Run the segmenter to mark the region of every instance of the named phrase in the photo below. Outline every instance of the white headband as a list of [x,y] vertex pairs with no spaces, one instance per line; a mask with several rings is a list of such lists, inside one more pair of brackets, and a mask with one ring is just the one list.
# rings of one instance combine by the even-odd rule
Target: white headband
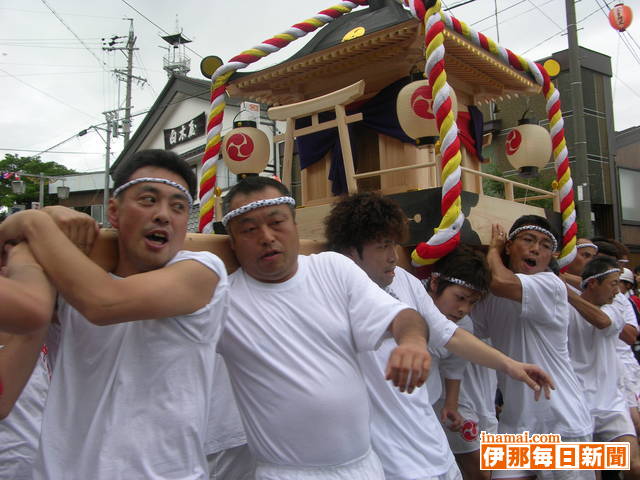
[[613,268],[606,271],[588,277],[581,282],[581,288],[584,289],[590,280],[599,278],[616,272],[620,273],[620,269],[618,268]]
[[278,198],[259,200],[249,203],[227,213],[222,219],[221,223],[226,227],[230,220],[238,216],[258,208],[277,205],[287,204],[295,207],[295,201],[292,197],[286,196],[276,197]]
[[554,235],[548,230],[542,227],[535,225],[525,225],[515,229],[515,230],[508,235],[508,240],[512,240],[517,234],[525,230],[532,230],[537,231],[544,234],[550,238],[552,242],[553,246],[552,251],[556,251],[558,246],[557,241]]
[[438,277],[445,281],[467,288],[476,291],[482,292],[482,289],[463,280],[453,277],[445,276],[437,272],[433,272],[432,275],[433,277],[438,278]]
[[584,244],[580,244],[576,245],[576,249],[586,248],[587,247],[594,248],[596,251],[597,253],[598,249],[597,245],[596,245],[592,243],[582,243]]
[[190,208],[193,204],[193,198],[185,187],[173,181],[166,179],[162,178],[148,177],[144,177],[135,179],[125,183],[114,190],[112,196],[116,197],[124,190],[136,184],[146,182],[162,183],[173,187],[177,189],[184,194],[189,203]]

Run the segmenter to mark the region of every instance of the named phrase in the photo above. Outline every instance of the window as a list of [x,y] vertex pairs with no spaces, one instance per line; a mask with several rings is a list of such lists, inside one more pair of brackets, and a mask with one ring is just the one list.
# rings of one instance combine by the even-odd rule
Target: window
[[622,222],[640,222],[640,208],[637,207],[640,205],[640,170],[634,170],[623,168],[618,168],[620,188],[620,202],[622,218]]

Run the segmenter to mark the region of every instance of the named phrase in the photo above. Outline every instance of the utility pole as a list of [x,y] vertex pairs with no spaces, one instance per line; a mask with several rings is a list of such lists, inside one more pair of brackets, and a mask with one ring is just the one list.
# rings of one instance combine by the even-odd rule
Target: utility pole
[[44,208],[44,186],[45,182],[44,173],[40,171],[39,176],[39,199],[40,209]]
[[567,23],[570,82],[573,106],[574,138],[573,150],[575,158],[573,169],[573,176],[575,184],[577,219],[581,228],[579,235],[588,238],[594,237],[591,216],[591,208],[588,172],[583,93],[582,88],[580,55],[577,32],[575,4],[573,0],[565,0]]
[[110,149],[111,139],[111,122],[108,121],[106,131],[106,141],[105,164],[104,184],[103,199],[102,222],[103,226],[107,225],[107,212],[109,201],[110,194],[109,193],[110,173],[109,175],[110,163],[110,157],[111,153]]
[[[118,69],[113,70],[119,81],[124,81],[126,86],[123,128],[124,144],[126,145],[130,139],[131,127],[131,116],[132,82],[134,78],[141,84],[147,83],[146,79],[133,74],[133,56],[135,49],[135,43],[137,38],[134,33],[132,18],[124,18],[130,22],[130,26],[126,45],[120,46],[120,42],[126,37],[118,36],[113,36],[103,49],[106,51],[122,51],[127,59],[127,66],[126,70]],[[102,41],[106,43],[106,38]]]
[[130,26],[126,48],[127,48],[127,64],[126,87],[126,95],[124,116],[125,115],[123,127],[124,135],[124,142],[125,146],[129,142],[131,127],[131,90],[133,74],[133,55],[136,38],[134,34],[133,25],[133,19],[130,19]]

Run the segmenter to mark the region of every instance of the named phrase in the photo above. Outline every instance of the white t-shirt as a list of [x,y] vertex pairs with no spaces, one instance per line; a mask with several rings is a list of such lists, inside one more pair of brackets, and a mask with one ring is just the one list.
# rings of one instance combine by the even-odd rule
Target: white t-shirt
[[167,265],[186,260],[198,261],[212,270],[220,277],[214,295],[206,306],[190,314],[171,318],[135,321],[105,326],[94,326],[61,298],[58,314],[62,327],[61,342],[44,415],[40,447],[35,470],[35,479],[106,480],[130,478],[191,480],[208,478],[204,444],[215,362],[215,345],[220,334],[226,314],[228,282],[225,267],[221,260],[211,253],[180,251]]
[[239,412],[231,386],[228,373],[224,359],[221,355],[216,354],[216,360],[207,432],[205,447],[205,455],[210,455],[221,451],[239,446],[247,443]]
[[317,467],[343,464],[363,456],[370,449],[369,410],[366,388],[356,357],[357,353],[378,348],[392,321],[406,306],[385,293],[351,260],[337,253],[327,252],[298,258],[298,269],[293,277],[283,283],[265,283],[255,280],[240,269],[230,276],[230,300],[229,315],[218,349],[225,359],[250,448],[259,461],[280,465]]
[[29,380],[8,417],[0,421],[0,479],[15,480],[32,480],[33,465],[38,447],[43,411],[50,382],[50,372],[46,347],[43,347],[42,351]]
[[[626,325],[631,325],[638,331],[639,328],[637,320],[631,301],[619,292],[614,298],[612,306],[617,309],[623,321],[623,328]],[[618,356],[626,370],[637,371],[638,367],[638,363],[631,349],[631,346],[618,338],[616,342],[616,349]]]
[[[385,339],[379,349],[374,352],[363,352],[358,355],[358,360],[365,378],[371,402],[371,436],[374,449],[381,459],[387,480],[400,480],[431,477],[444,474],[455,461],[442,428],[434,413],[426,387],[422,387],[410,394],[402,393],[383,378],[388,358],[395,345],[394,339]],[[438,349],[448,343],[457,326],[441,314],[419,280],[401,268],[396,266],[394,279],[389,288],[402,301],[419,312],[428,322],[430,333],[429,346]],[[429,375],[434,374],[433,362]]]
[[[495,417],[495,398],[497,386],[497,378],[496,371],[492,369],[467,361],[463,379],[461,383],[458,403],[461,407],[465,407],[480,416],[487,417]],[[457,325],[475,335],[472,319],[468,316],[466,316],[457,323]],[[489,339],[482,339],[485,343],[490,344]]]
[[[432,357],[430,373],[426,383],[430,401],[434,406],[440,399],[444,399],[446,395],[445,382],[447,379],[454,380],[462,380],[467,362],[467,360],[452,353],[444,347],[434,348],[430,346],[429,351]],[[440,415],[437,409],[435,414]]]
[[624,324],[615,307],[611,305],[605,305],[600,308],[611,320],[611,325],[603,329],[599,329],[587,322],[577,310],[570,305],[569,342],[569,350],[574,371],[581,383],[586,400],[591,412],[608,411],[626,411],[626,406],[622,393],[618,387],[618,359],[616,353],[616,344],[617,338]]
[[570,365],[570,360],[567,342],[569,315],[567,294],[564,282],[549,271],[532,275],[516,274],[522,283],[522,301],[518,302],[490,294],[475,306],[472,315],[476,334],[480,337],[490,337],[493,346],[512,358],[519,361],[536,364],[550,374],[557,388],[551,392],[551,399],[547,400],[544,395],[536,402],[532,391],[525,383],[514,380],[502,373],[498,372],[498,384],[503,394],[504,406],[500,417],[499,428],[500,433],[517,433],[527,430],[533,433],[556,433],[569,437],[583,436],[592,433],[591,417],[578,381]]

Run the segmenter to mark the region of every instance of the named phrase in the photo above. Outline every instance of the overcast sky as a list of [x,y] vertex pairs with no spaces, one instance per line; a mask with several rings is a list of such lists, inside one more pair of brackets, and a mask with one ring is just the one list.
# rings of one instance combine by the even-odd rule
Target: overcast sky
[[[133,18],[138,50],[134,58],[134,74],[147,79],[147,84],[133,87],[133,113],[144,112],[151,106],[168,79],[162,65],[164,41],[159,36],[176,32],[176,19],[184,35],[190,38],[191,75],[200,78],[199,64],[202,57],[216,54],[226,61],[236,54],[333,4],[331,0],[286,1],[282,0],[183,0],[171,2],[163,0],[0,0],[0,84],[2,103],[0,111],[0,153],[35,154],[56,145],[90,126],[105,122],[102,112],[124,106],[124,84],[117,81],[111,70],[127,66],[122,52],[103,52],[100,38],[128,34],[129,22],[123,18]],[[640,124],[640,67],[598,6],[604,4],[604,0],[582,0],[576,5],[580,45],[611,56],[614,75],[612,81],[615,109],[615,128],[620,130]],[[564,0],[497,0],[500,43],[527,58],[538,59],[567,48],[567,36],[562,34],[565,23]],[[53,160],[80,171],[104,170],[104,142],[93,132],[81,137],[75,137],[40,157],[47,161]],[[497,41],[493,0],[477,0],[449,12]],[[304,40],[298,40],[282,51],[258,62],[252,69],[259,69],[287,58],[303,45]],[[640,60],[640,16],[630,28],[626,37]],[[122,148],[121,138],[113,144],[113,160]],[[144,117],[140,115],[134,118],[134,130]],[[447,0],[446,5],[451,6],[460,1]],[[633,7],[638,4],[637,0],[626,2]]]

